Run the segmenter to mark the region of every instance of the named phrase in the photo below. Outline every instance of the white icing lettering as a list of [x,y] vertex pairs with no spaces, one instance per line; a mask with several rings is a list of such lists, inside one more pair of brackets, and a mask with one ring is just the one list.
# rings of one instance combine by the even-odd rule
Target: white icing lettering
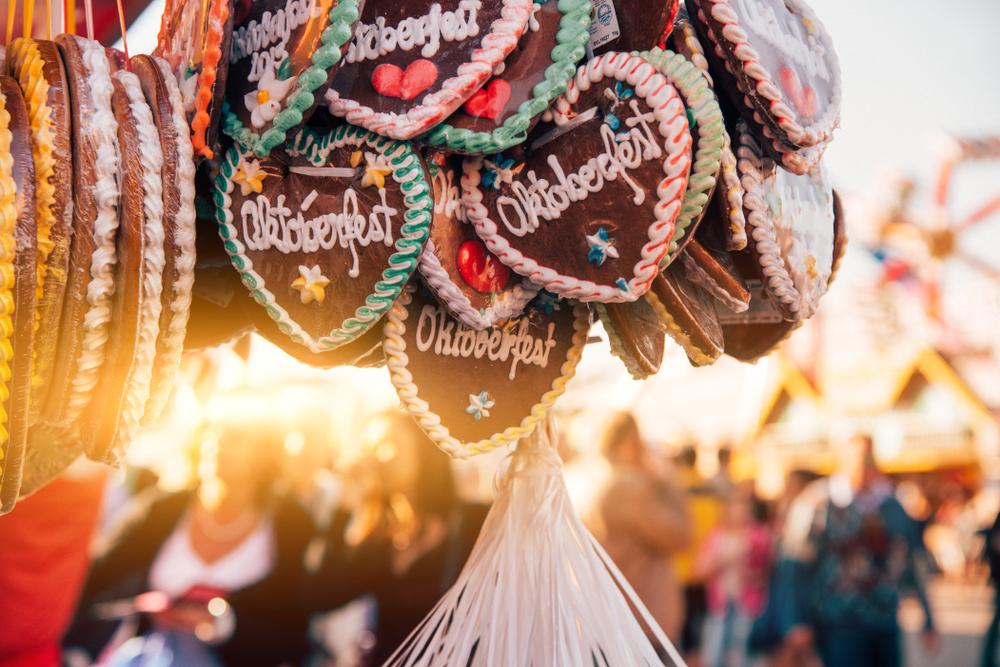
[[240,27],[233,30],[232,41],[230,52],[230,62],[236,62],[252,56],[253,58],[249,80],[253,82],[259,79],[261,73],[267,70],[271,63],[280,63],[287,55],[286,47],[291,38],[292,32],[312,19],[320,17],[322,9],[315,0],[287,0],[285,7],[274,12],[264,11],[259,20],[255,19]]
[[346,63],[353,63],[378,59],[398,49],[408,51],[419,46],[421,55],[425,58],[431,58],[439,51],[441,41],[452,42],[463,41],[480,33],[476,15],[482,4],[481,0],[461,0],[454,11],[443,11],[439,3],[431,4],[428,15],[403,18],[395,27],[385,25],[385,19],[381,16],[376,18],[374,24],[358,24],[347,52]]

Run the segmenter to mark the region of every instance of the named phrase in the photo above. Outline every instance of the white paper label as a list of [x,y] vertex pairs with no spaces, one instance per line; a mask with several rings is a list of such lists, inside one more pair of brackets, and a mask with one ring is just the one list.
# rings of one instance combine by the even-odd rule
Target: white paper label
[[593,0],[594,8],[594,17],[590,29],[590,48],[595,49],[618,38],[621,34],[613,0]]

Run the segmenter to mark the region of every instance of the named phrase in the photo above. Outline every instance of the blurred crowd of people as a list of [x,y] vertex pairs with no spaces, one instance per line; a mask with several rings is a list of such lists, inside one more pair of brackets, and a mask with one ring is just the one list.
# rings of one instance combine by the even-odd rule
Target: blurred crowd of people
[[[455,581],[476,539],[489,505],[460,498],[449,458],[434,447],[410,419],[397,412],[379,414],[365,425],[365,455],[339,469],[329,446],[313,434],[287,431],[264,412],[219,420],[205,428],[190,449],[191,482],[184,490],[167,492],[149,470],[135,469],[114,486],[63,478],[0,521],[0,665],[7,667],[184,665],[190,667],[302,665],[340,667],[382,664]],[[923,646],[933,652],[939,643],[925,582],[933,562],[924,546],[922,524],[905,511],[893,483],[876,467],[871,439],[859,435],[840,447],[836,472],[825,478],[804,470],[791,471],[780,499],[765,503],[756,496],[753,482],[733,480],[729,449],[719,449],[715,475],[700,475],[696,449],[687,446],[671,457],[645,443],[635,419],[622,413],[608,427],[602,449],[609,473],[585,519],[661,626],[678,645],[691,667],[741,667],[762,662],[777,667],[890,667],[904,665],[898,607],[903,597],[912,594],[924,610]],[[995,618],[985,641],[982,667],[996,667],[1000,616]],[[1000,520],[985,539],[994,579],[1000,578]]]
[[[698,473],[696,449],[685,446],[671,459],[646,444],[633,417],[622,413],[607,431],[603,449],[614,470],[610,482],[591,523],[638,593],[670,636],[678,639],[686,661],[693,667],[740,667],[763,664],[779,667],[900,667],[905,664],[899,611],[903,597],[912,596],[923,610],[922,648],[930,654],[938,652],[939,638],[926,584],[935,564],[923,541],[926,522],[908,514],[897,495],[897,485],[877,467],[871,437],[857,435],[837,448],[838,461],[832,474],[824,477],[806,469],[789,471],[781,498],[766,503],[755,495],[754,480],[734,481],[730,474],[730,450],[721,447],[714,476],[704,477]],[[992,528],[982,536],[994,586],[1000,582],[1000,516]],[[987,632],[982,653],[982,667],[997,667],[1000,623],[1000,591],[996,615]]]

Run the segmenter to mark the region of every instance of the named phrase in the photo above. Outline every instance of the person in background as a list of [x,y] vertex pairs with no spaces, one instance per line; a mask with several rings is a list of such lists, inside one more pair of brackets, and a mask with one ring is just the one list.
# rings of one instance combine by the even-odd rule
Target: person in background
[[734,492],[736,485],[731,474],[732,452],[728,446],[722,445],[717,451],[717,471],[708,482],[713,492],[721,498],[726,499]]
[[611,477],[600,498],[594,523],[595,534],[658,623],[669,636],[674,637],[680,629],[684,614],[682,590],[670,563],[671,557],[690,543],[692,527],[682,489],[675,479],[667,461],[658,457],[644,444],[637,423],[631,414],[621,413],[613,419],[605,435],[603,452],[612,466]]
[[990,579],[994,589],[994,614],[985,634],[981,662],[981,667],[1000,667],[1000,656],[997,651],[1000,647],[1000,512],[986,534],[984,554],[988,562]]
[[378,416],[364,431],[373,435],[370,458],[362,467],[369,481],[345,531],[330,534],[326,556],[317,575],[308,582],[309,606],[316,611],[335,609],[366,595],[374,600],[376,613],[374,645],[369,647],[363,664],[382,665],[455,581],[478,533],[476,529],[468,538],[461,504],[456,494],[450,458],[438,449],[407,415],[396,412]]
[[0,662],[5,667],[57,667],[60,663],[60,642],[69,624],[84,582],[89,561],[88,547],[98,524],[107,471],[107,467],[85,461],[77,461],[64,473],[32,495],[19,501],[11,513],[0,518]]
[[684,489],[691,518],[691,542],[673,558],[674,569],[683,588],[685,614],[680,637],[680,648],[688,664],[694,666],[700,664],[700,651],[702,644],[702,633],[708,612],[707,594],[704,581],[696,565],[709,536],[719,523],[723,508],[723,500],[699,473],[696,466],[697,454],[694,446],[685,446],[674,458],[677,471]]
[[751,651],[767,653],[771,667],[810,667],[817,663],[813,646],[814,635],[811,627],[802,621],[809,616],[804,606],[805,598],[801,592],[805,585],[803,555],[792,551],[792,544],[803,544],[806,540],[795,536],[796,532],[810,531],[811,513],[799,518],[790,512],[800,494],[818,479],[818,475],[809,470],[800,469],[788,471],[783,494],[777,505],[773,523],[775,562],[770,575],[770,582],[765,609],[754,623],[750,640]]
[[[201,443],[197,489],[169,495],[135,511],[92,567],[68,646],[81,647],[94,658],[100,654],[112,664],[132,664],[124,656],[134,652],[167,656],[166,664],[200,667],[212,665],[277,665],[297,662],[306,652],[307,613],[298,594],[305,578],[304,553],[316,530],[309,516],[298,504],[279,495],[274,488],[283,453],[284,431],[266,410],[245,409],[223,420]],[[135,637],[122,646],[107,643],[117,625],[97,617],[120,617],[134,610],[142,611]],[[115,613],[113,600],[123,611]]]
[[807,567],[801,589],[809,594],[808,616],[795,625],[814,623],[818,651],[825,667],[901,667],[903,660],[898,612],[901,598],[906,592],[915,594],[925,613],[924,647],[933,653],[939,644],[925,588],[921,540],[917,523],[908,516],[894,494],[894,488],[876,466],[871,437],[859,434],[839,449],[840,457],[837,473],[808,487],[792,504],[789,519],[794,525],[785,531],[783,549],[803,560]]
[[706,584],[709,613],[705,621],[702,663],[705,667],[743,667],[748,664],[748,638],[753,620],[763,609],[766,593],[767,578],[771,557],[771,540],[768,528],[755,517],[750,490],[734,489],[725,505],[721,522],[710,534],[704,546],[698,565],[700,573]]

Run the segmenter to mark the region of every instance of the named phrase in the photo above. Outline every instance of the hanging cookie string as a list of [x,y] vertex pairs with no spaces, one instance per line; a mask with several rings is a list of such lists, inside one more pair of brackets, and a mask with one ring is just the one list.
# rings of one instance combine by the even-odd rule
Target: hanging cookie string
[[87,39],[94,40],[94,26],[93,15],[92,0],[84,0],[85,18],[87,35]]
[[8,0],[7,9],[7,16],[5,38],[4,44],[9,45],[13,38],[14,25],[16,12],[16,8],[17,4],[16,0]]
[[52,0],[45,0],[46,17],[45,26],[46,40],[52,40],[52,22],[53,18],[52,7]]
[[76,9],[75,0],[63,0],[62,32],[75,36],[76,33]]
[[[127,71],[131,71],[131,66],[126,34],[126,24],[123,0],[117,0],[117,7],[119,20],[120,24],[122,44],[125,58],[125,67]],[[88,6],[90,1],[88,0]]]
[[34,6],[36,0],[30,0],[25,2],[22,8],[22,36],[30,39],[33,35],[33,22],[34,18],[33,14]]

